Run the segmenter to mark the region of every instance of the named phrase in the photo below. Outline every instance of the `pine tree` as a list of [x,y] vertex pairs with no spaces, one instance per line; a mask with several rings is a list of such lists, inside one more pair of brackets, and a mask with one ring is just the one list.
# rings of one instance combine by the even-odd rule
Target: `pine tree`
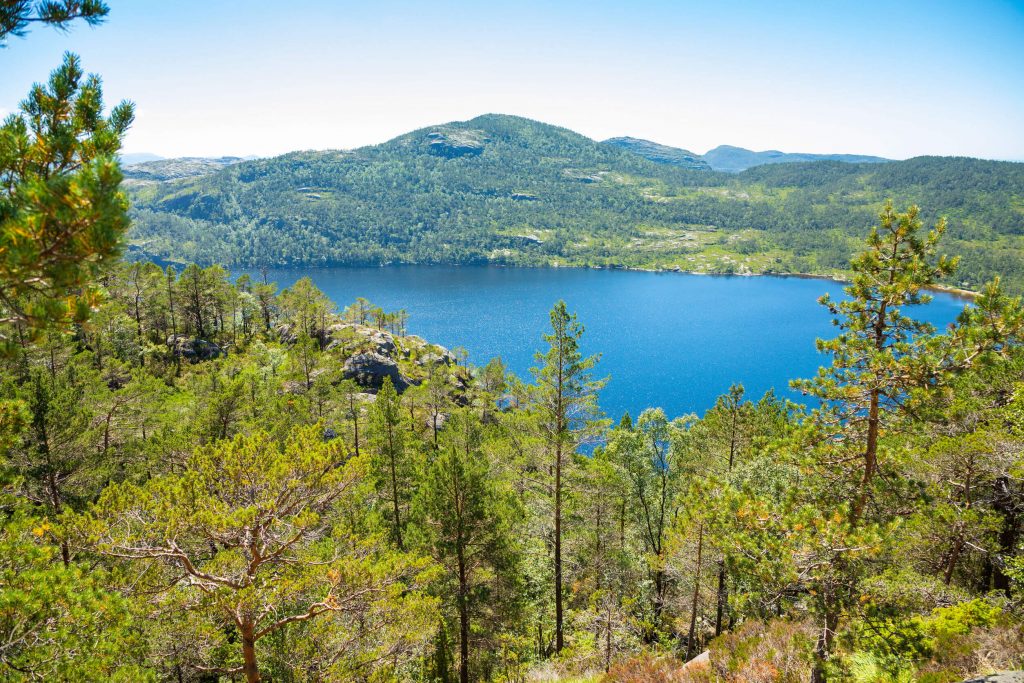
[[368,426],[369,444],[371,448],[371,471],[382,506],[381,512],[389,519],[392,539],[399,550],[406,548],[404,538],[408,509],[412,495],[413,481],[416,471],[411,453],[406,450],[401,401],[390,378],[386,376],[369,413]]
[[530,369],[535,381],[530,393],[531,406],[538,417],[540,434],[546,446],[552,480],[550,489],[553,502],[553,526],[555,629],[555,651],[560,652],[564,646],[564,572],[562,555],[565,470],[579,446],[603,428],[596,396],[607,380],[592,380],[591,371],[599,360],[598,356],[583,357],[578,344],[585,329],[577,321],[575,314],[570,314],[564,301],[558,301],[550,313],[551,333],[543,336],[549,347],[547,352],[534,355],[538,366]]
[[459,675],[461,683],[468,683],[471,678],[471,619],[485,593],[481,590],[483,582],[499,580],[493,575],[510,574],[515,565],[512,525],[518,514],[514,498],[504,491],[490,470],[487,459],[481,451],[482,437],[479,418],[464,409],[453,414],[445,427],[443,443],[433,460],[428,466],[414,504],[417,525],[423,537],[422,545],[446,571],[456,585],[454,599],[459,621]]
[[650,598],[654,629],[662,628],[662,620],[668,587],[668,576],[665,569],[665,548],[666,536],[675,514],[683,471],[676,452],[671,447],[672,426],[661,409],[647,409],[640,415],[635,425],[624,424],[613,431],[607,449],[608,456],[619,468],[628,490],[628,504],[648,558],[648,571],[654,586]]
[[95,26],[103,21],[110,9],[100,0],[10,0],[0,4],[0,49],[6,47],[7,36],[23,37],[32,23],[53,26],[64,31],[72,21],[83,20],[89,25]]
[[[294,625],[331,621],[330,635],[324,634],[323,645],[338,640],[340,651],[328,654],[332,663],[362,638],[361,633],[379,615],[396,609],[413,629],[429,618],[429,603],[420,599],[418,580],[422,563],[373,549],[369,542],[348,549],[343,542],[329,544],[335,518],[332,511],[344,504],[360,505],[359,482],[365,474],[365,462],[348,459],[340,441],[323,441],[321,427],[296,429],[285,444],[276,443],[265,433],[241,436],[196,450],[182,475],[160,475],[140,486],[129,484],[108,487],[83,525],[98,550],[109,557],[160,563],[167,568],[160,594],[181,582],[181,587],[169,593],[177,610],[190,612],[195,623],[217,627],[227,623],[236,631],[241,664],[207,665],[211,671],[230,676],[240,674],[250,683],[263,680],[259,649],[264,639]],[[383,632],[377,632],[381,647],[387,649]]]
[[[133,105],[121,102],[104,117],[100,78],[94,75],[84,76],[78,56],[66,54],[62,65],[51,74],[48,85],[35,84],[18,112],[9,116],[0,127],[0,344],[9,351],[16,341],[10,329],[13,325],[33,337],[44,327],[84,321],[99,298],[94,283],[100,271],[118,256],[128,223],[127,200],[119,188],[122,177],[116,158],[123,137],[133,119]],[[18,32],[25,25],[17,18],[6,29]]]

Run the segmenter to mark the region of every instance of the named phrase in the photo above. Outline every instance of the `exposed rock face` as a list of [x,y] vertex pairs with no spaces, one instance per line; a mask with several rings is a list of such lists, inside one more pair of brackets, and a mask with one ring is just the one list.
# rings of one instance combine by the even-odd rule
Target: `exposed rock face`
[[432,351],[425,354],[416,360],[416,364],[422,366],[428,366],[442,364],[449,366],[455,364],[456,359],[453,353],[444,347],[435,347],[437,351]]
[[383,384],[385,377],[390,377],[397,391],[402,392],[410,386],[410,382],[402,375],[396,362],[386,356],[373,352],[368,352],[354,355],[346,361],[343,370],[346,379],[353,379],[362,387],[375,391],[379,390]]
[[373,345],[377,353],[392,356],[397,349],[393,335],[387,332],[381,331],[376,331],[368,337],[368,342]]
[[163,159],[134,164],[125,168],[123,172],[126,178],[139,181],[162,181],[207,175],[232,165],[244,162],[246,158],[228,157],[210,158],[188,157],[173,159]]
[[1024,683],[1024,671],[1004,671],[971,679],[963,683]]
[[450,130],[448,131],[435,131],[427,134],[429,152],[434,155],[449,158],[454,158],[466,156],[477,156],[483,153],[486,139],[482,131],[462,130]]
[[672,147],[646,140],[630,137],[618,137],[605,140],[605,144],[629,151],[656,163],[667,164],[695,170],[711,170],[711,165],[698,155],[684,149]]
[[167,344],[175,355],[193,362],[210,360],[227,354],[217,344],[201,339],[195,339],[182,335],[170,335],[167,340]]
[[284,344],[294,344],[297,340],[297,336],[290,325],[286,324],[280,324],[275,330],[276,333],[280,342]]
[[374,328],[350,323],[338,323],[328,327],[326,335],[326,350],[333,350],[344,343],[346,337],[355,341],[361,345],[369,345],[374,352],[382,355],[393,356],[397,349],[395,338],[391,333]]

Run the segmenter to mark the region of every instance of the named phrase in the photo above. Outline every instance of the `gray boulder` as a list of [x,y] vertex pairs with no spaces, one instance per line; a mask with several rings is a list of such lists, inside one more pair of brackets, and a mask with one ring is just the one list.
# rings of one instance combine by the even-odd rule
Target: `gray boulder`
[[290,324],[283,323],[278,325],[275,331],[278,338],[281,343],[289,345],[294,344],[298,338]]
[[170,335],[167,340],[167,345],[176,356],[195,362],[210,360],[226,355],[225,351],[215,343],[201,339],[194,339],[184,335]]
[[355,354],[347,360],[343,368],[344,378],[353,380],[362,387],[376,392],[382,387],[385,377],[390,377],[397,391],[402,392],[410,386],[410,382],[401,373],[396,362],[386,356],[373,352]]
[[453,353],[444,347],[433,347],[435,349],[423,355],[415,361],[418,366],[434,366],[442,364],[449,366],[455,364],[456,359]]
[[375,353],[388,356],[394,356],[397,348],[394,336],[390,333],[371,327],[349,323],[338,323],[328,327],[326,337],[326,350],[332,350],[342,345],[346,339],[360,344],[367,343]]

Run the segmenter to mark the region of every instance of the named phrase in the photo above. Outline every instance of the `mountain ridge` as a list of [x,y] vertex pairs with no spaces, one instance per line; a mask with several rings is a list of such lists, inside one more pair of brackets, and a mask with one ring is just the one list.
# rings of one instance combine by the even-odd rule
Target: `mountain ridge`
[[876,156],[852,154],[790,153],[774,150],[754,151],[745,148],[728,145],[719,145],[701,156],[715,170],[730,172],[740,172],[758,166],[769,164],[823,161],[838,161],[846,163],[886,163],[894,160]]
[[606,139],[601,144],[610,145],[631,151],[652,161],[699,170],[711,170],[711,166],[700,156],[688,150],[674,147],[639,138],[626,136]]
[[476,263],[654,268],[709,273],[841,273],[865,228],[874,223],[885,200],[920,205],[926,223],[948,215],[950,250],[963,254],[962,276],[946,284],[968,287],[997,273],[1024,289],[1024,164],[949,157],[922,157],[882,164],[824,160],[760,165],[735,174],[656,162],[564,128],[516,116],[490,114],[421,128],[379,144],[349,150],[307,151],[227,165],[205,175],[139,182],[129,186],[134,224],[131,240],[132,251],[162,259],[243,266],[274,265],[375,265],[391,263]]

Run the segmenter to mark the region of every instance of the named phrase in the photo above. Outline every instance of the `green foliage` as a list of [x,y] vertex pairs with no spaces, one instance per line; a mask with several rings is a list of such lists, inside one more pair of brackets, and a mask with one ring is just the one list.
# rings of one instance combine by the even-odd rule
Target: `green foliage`
[[369,413],[368,424],[368,438],[371,451],[371,475],[378,491],[381,515],[389,520],[392,539],[400,550],[404,547],[405,528],[408,522],[408,512],[413,493],[413,483],[417,470],[414,454],[407,452],[405,444],[406,437],[401,403],[390,377],[386,377]]
[[10,0],[0,5],[0,48],[6,47],[6,39],[10,36],[23,37],[32,23],[39,23],[65,30],[71,22],[80,19],[91,25],[96,25],[102,22],[110,10],[102,0]]
[[[119,189],[121,174],[115,157],[123,137],[134,116],[131,103],[120,103],[105,118],[99,77],[83,75],[78,57],[67,53],[61,66],[53,72],[47,85],[34,85],[19,113],[10,114],[0,127],[0,340],[8,350],[14,344],[12,326],[31,333],[49,325],[83,321],[97,300],[90,286],[104,267],[117,256],[128,224],[126,199]],[[86,3],[81,12],[94,12],[99,3]],[[60,3],[42,3],[56,8]]]
[[20,509],[6,512],[0,534],[0,640],[0,677],[7,681],[53,680],[74,681],[111,680],[123,682],[153,680],[153,676],[143,663],[143,643],[128,600],[110,589],[108,576],[84,563],[66,564],[60,561],[61,548],[54,541],[55,530],[51,520],[35,518]]
[[[334,529],[332,510],[352,504],[341,499],[356,494],[366,462],[346,459],[341,443],[323,441],[321,428],[297,429],[285,444],[276,444],[265,434],[242,436],[197,450],[187,463],[185,474],[159,476],[142,485],[108,486],[94,508],[97,550],[108,556],[163,563],[169,569],[166,599],[174,609],[192,611],[199,620],[214,626],[230,622],[239,628],[241,650],[219,665],[226,672],[236,669],[251,677],[258,669],[255,647],[260,640],[292,624],[320,619],[331,620],[332,630],[357,632],[358,624],[379,609],[376,600],[393,600],[388,609],[404,610],[410,628],[427,605],[416,592],[420,564],[383,555],[368,540],[345,542],[344,531]],[[349,653],[344,650],[326,656],[328,670],[336,670]],[[178,571],[188,577],[188,584],[175,589]],[[323,542],[334,532],[343,534],[335,545]]]
[[[492,656],[486,648],[475,647],[471,655],[470,637],[476,643],[493,640],[504,624],[515,624],[516,598],[519,591],[517,571],[517,552],[514,529],[521,516],[517,500],[491,473],[487,459],[482,452],[482,425],[472,413],[463,410],[453,414],[445,428],[445,439],[422,476],[413,506],[413,517],[421,538],[420,544],[445,570],[448,580],[455,585],[453,606],[460,624],[460,679],[471,680],[471,668],[478,672],[472,679],[482,678]],[[501,610],[494,610],[494,598],[504,596]],[[472,659],[485,661],[472,667]]]

